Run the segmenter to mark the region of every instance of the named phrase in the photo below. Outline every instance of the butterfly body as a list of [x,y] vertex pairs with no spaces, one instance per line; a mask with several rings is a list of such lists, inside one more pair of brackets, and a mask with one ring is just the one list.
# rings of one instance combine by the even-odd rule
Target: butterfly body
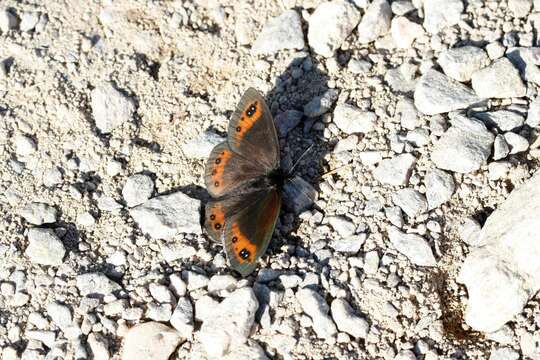
[[261,94],[250,87],[243,96],[229,123],[227,141],[217,145],[212,151],[206,164],[205,177],[207,189],[213,199],[206,205],[205,226],[208,233],[214,240],[222,242],[232,268],[246,276],[254,270],[260,257],[264,254],[272,237],[281,206],[283,185],[286,177],[280,167],[280,157],[279,144],[275,127],[271,114]]

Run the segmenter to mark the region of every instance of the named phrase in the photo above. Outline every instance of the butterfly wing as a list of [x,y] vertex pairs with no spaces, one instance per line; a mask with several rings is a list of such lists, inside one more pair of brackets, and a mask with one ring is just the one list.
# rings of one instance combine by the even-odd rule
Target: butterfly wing
[[228,134],[228,140],[230,148],[235,152],[254,161],[264,168],[268,172],[279,167],[280,159],[279,143],[275,126],[271,113],[264,99],[260,93],[253,88],[249,88],[242,97],[238,106],[229,123]]
[[258,191],[241,196],[232,197],[222,200],[210,202],[206,209],[206,227],[210,235],[216,239],[221,237],[231,267],[240,273],[244,277],[248,275],[255,269],[258,259],[265,253],[273,234],[281,206],[281,196],[277,189],[272,188]]
[[256,163],[248,160],[242,156],[233,152],[229,147],[227,141],[216,145],[212,151],[206,164],[205,177],[206,188],[212,197],[219,197],[230,193],[244,186],[252,180],[265,174],[266,170]]

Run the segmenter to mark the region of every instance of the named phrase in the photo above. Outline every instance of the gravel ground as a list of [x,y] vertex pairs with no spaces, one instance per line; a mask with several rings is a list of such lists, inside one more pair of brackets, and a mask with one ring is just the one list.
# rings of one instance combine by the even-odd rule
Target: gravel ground
[[[1,0],[0,11],[0,358],[5,360],[64,359],[415,359],[540,359],[540,173],[536,174],[540,157],[540,46],[540,0],[331,0],[311,0],[35,1]],[[313,149],[299,164],[296,179],[310,199],[289,191],[270,247],[254,273],[244,279],[229,269],[221,244],[212,242],[200,225],[207,196],[203,181],[204,163],[212,147],[223,140],[229,118],[244,91],[252,85],[265,95],[280,135],[282,167],[290,166],[310,145]]]

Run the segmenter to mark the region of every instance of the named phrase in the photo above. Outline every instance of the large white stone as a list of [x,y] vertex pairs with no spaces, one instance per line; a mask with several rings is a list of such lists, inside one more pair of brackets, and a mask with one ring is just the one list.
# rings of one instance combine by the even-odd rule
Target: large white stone
[[360,21],[360,13],[353,5],[346,1],[340,0],[325,2],[321,3],[309,18],[308,39],[309,44],[317,54],[330,58]]
[[146,322],[132,327],[127,333],[124,339],[123,344],[122,360],[144,359],[147,360],[166,360],[170,357],[182,340],[178,332],[164,324],[157,322]]
[[469,119],[459,114],[452,119],[452,126],[445,132],[434,146],[431,155],[431,159],[438,168],[463,173],[467,173],[478,170],[487,160],[491,152],[492,145],[494,141],[494,135],[487,130],[484,124],[479,121],[473,119]]
[[130,214],[137,223],[143,232],[148,233],[151,237],[159,239],[168,239],[179,233],[187,233],[200,234],[202,231],[200,224],[200,201],[190,197],[181,192],[176,192],[171,194],[159,196],[151,199],[142,204],[130,209]]
[[199,338],[208,355],[212,357],[221,357],[246,343],[250,334],[255,318],[255,314],[259,306],[257,299],[253,290],[247,287],[236,290],[218,305],[213,307],[210,312],[205,318],[199,334]]
[[414,95],[414,102],[417,109],[427,115],[433,115],[466,108],[480,101],[473,91],[464,85],[435,70],[429,70],[419,80],[416,85]]
[[465,316],[466,323],[476,330],[490,332],[495,331],[500,328],[522,310],[526,303],[540,288],[540,216],[540,172],[537,172],[532,178],[512,192],[508,197],[488,218],[479,235],[478,241],[482,246],[472,249],[461,268],[459,279],[468,288],[469,300]]

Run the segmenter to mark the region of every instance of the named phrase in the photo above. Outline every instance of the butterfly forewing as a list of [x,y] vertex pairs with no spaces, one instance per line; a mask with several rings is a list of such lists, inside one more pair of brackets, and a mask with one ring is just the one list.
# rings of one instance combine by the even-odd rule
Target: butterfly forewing
[[254,196],[247,197],[242,201],[243,209],[226,219],[224,232],[222,234],[224,247],[231,266],[243,276],[249,275],[255,268],[257,264],[257,260],[264,254],[272,237],[279,213],[281,205],[281,195],[275,188],[253,193]]
[[261,168],[257,163],[248,160],[232,151],[226,141],[216,146],[212,151],[207,162],[205,172],[205,181],[208,192],[214,197],[219,197],[230,193],[244,186],[250,182],[266,173],[265,169]]
[[243,96],[229,123],[228,138],[230,148],[235,152],[256,162],[267,170],[267,172],[275,169],[279,167],[280,156],[279,151],[279,144],[275,127],[271,113],[262,95],[255,89],[249,88]]

